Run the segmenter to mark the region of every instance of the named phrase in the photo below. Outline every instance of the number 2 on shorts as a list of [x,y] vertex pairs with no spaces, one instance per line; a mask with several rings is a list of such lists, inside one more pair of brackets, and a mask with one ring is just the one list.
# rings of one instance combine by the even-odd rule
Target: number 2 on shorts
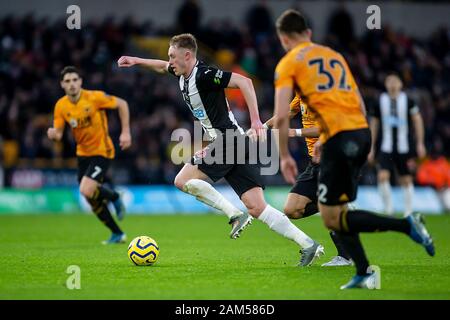
[[326,197],[328,190],[327,186],[323,184],[319,184],[318,191],[318,198],[319,202],[324,203],[327,201]]

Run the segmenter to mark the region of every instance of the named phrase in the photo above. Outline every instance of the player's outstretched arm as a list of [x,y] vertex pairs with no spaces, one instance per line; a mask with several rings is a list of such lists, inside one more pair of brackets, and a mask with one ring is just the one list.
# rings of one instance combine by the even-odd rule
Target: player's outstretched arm
[[119,117],[121,124],[121,133],[119,139],[119,143],[121,150],[123,150],[127,149],[131,146],[132,142],[130,131],[129,116],[129,107],[127,101],[124,100],[120,98],[117,98],[117,106]]
[[292,129],[291,127],[289,130],[289,137],[298,137],[313,138],[317,138],[320,136],[320,132],[319,127],[312,127],[310,128]]
[[[289,128],[289,137],[303,137],[314,138],[318,138],[320,134],[319,128],[317,127],[312,127],[310,128],[300,128],[302,129]],[[275,119],[275,117],[272,117],[263,124],[263,125],[266,129],[273,128]],[[289,118],[291,119],[298,113],[291,110],[289,114]]]
[[[264,123],[264,126],[267,128],[273,128],[275,119],[275,117],[272,117]],[[290,110],[289,113],[289,119],[291,119],[295,117],[299,112],[294,110]]]
[[138,65],[147,67],[158,73],[165,74],[163,73],[168,73],[168,68],[169,64],[167,61],[155,59],[146,59],[137,57],[127,56],[123,56],[119,58],[117,62],[119,67],[131,67],[135,65]]
[[[289,129],[288,133],[289,137],[301,137],[318,138],[320,134],[320,131],[318,127],[313,127],[309,128],[305,128],[299,129],[289,128]],[[262,125],[266,128],[272,128],[275,124],[275,117],[272,117]],[[298,114],[298,112],[294,110],[291,109],[289,112],[289,120],[291,120],[294,116]]]

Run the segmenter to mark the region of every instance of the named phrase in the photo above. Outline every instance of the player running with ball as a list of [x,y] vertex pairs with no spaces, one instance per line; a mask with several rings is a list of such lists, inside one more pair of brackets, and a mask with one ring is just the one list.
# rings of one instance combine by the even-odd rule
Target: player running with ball
[[[297,243],[301,248],[301,254],[300,265],[305,266],[310,265],[317,257],[323,253],[323,247],[317,243],[295,226],[285,214],[267,204],[264,198],[260,164],[249,164],[249,138],[238,124],[228,106],[224,91],[225,88],[237,88],[241,90],[249,109],[252,129],[259,138],[265,137],[266,133],[260,120],[256,96],[251,80],[237,73],[227,72],[207,65],[197,59],[197,45],[195,37],[190,34],[180,34],[171,39],[168,53],[169,61],[123,56],[118,61],[119,67],[130,67],[136,65],[141,65],[163,74],[170,73],[178,78],[179,86],[186,104],[196,118],[200,121],[205,132],[209,137],[211,142],[207,147],[193,157],[190,163],[186,163],[176,177],[174,183],[177,188],[196,197],[200,201],[225,213],[228,217],[232,226],[231,238],[237,238],[240,233],[251,221],[252,217],[257,218],[269,226],[275,232]],[[225,198],[210,184],[206,181],[209,177],[214,182],[224,177],[240,198],[249,212],[243,213]],[[242,142],[245,146],[245,163],[229,163],[225,161],[221,163],[207,161],[215,156],[224,160],[228,153],[237,154],[238,147]],[[233,135],[232,143],[227,139],[227,135]],[[215,155],[213,150],[221,153]]]

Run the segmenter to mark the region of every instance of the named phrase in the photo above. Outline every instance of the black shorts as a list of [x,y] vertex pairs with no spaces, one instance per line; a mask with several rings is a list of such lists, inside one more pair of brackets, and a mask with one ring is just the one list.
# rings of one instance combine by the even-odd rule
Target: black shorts
[[84,157],[80,156],[77,157],[78,161],[78,182],[80,182],[84,175],[85,176],[95,180],[102,183],[104,179],[111,162],[111,159],[106,158],[101,156],[94,156]]
[[[224,178],[238,195],[240,197],[247,191],[255,187],[265,188],[261,174],[261,166],[256,155],[250,153],[250,140],[246,135],[241,135],[227,142],[223,136],[217,139],[201,150],[195,153],[191,160],[191,165],[197,165],[199,170],[204,173],[214,182]],[[219,144],[222,146],[220,149]]]
[[304,171],[297,177],[296,182],[293,188],[291,189],[290,193],[295,193],[309,198],[312,202],[317,203],[317,193],[319,177],[320,165],[310,161]]
[[358,129],[360,130],[344,131],[339,133],[329,139],[323,146],[321,158],[318,191],[318,200],[322,203],[328,205],[337,205],[350,202],[356,199],[357,189],[360,171],[366,161],[371,145],[371,138],[369,129]]
[[380,152],[378,157],[378,161],[379,169],[387,170],[391,171],[395,168],[400,176],[410,175],[412,174],[407,164],[407,163],[410,158],[409,154],[389,153]]

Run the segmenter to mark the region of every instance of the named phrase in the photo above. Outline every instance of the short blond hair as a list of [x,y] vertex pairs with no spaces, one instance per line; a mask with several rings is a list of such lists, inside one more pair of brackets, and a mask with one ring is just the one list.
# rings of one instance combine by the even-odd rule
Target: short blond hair
[[169,43],[170,46],[173,46],[177,48],[183,48],[187,49],[191,51],[196,55],[197,51],[197,42],[195,36],[189,33],[186,33],[182,34],[176,35],[172,37]]

